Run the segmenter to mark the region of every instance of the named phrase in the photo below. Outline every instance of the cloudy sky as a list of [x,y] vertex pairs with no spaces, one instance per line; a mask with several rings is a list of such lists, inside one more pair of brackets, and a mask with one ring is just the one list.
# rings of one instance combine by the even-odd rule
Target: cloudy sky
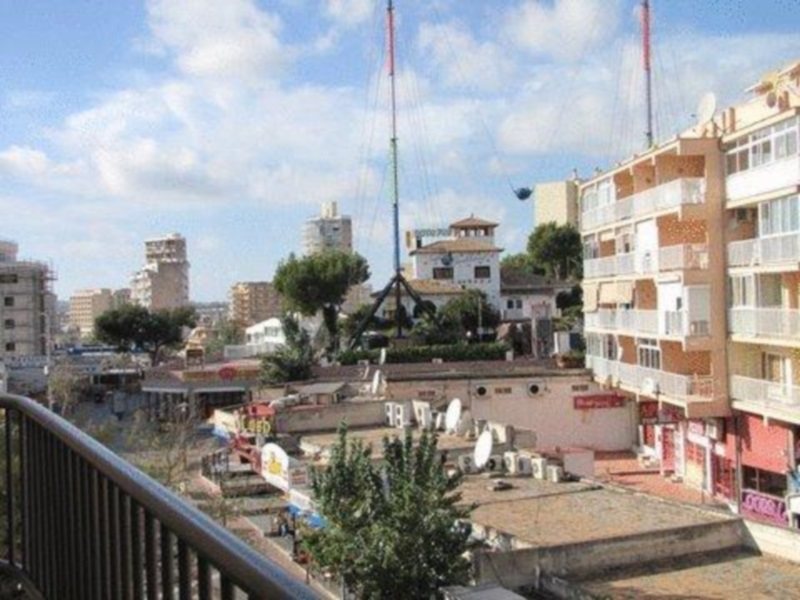
[[[299,249],[301,222],[317,213],[320,201],[334,200],[355,219],[356,248],[371,261],[375,286],[386,280],[391,262],[387,99],[383,0],[0,0],[0,237],[18,240],[24,256],[52,260],[60,276],[56,289],[62,298],[81,287],[122,287],[143,259],[142,239],[176,231],[189,238],[193,300],[223,299],[232,281],[269,279],[281,257]],[[586,175],[596,166],[606,166],[641,146],[643,126],[636,1],[632,0],[397,0],[402,220],[404,227],[440,226],[470,213],[501,221],[500,243],[511,252],[521,249],[533,223],[531,203],[515,200],[510,188],[569,176],[573,166]],[[712,89],[724,104],[737,101],[761,73],[800,57],[799,0],[654,0],[656,122],[661,139],[690,124],[700,95]]]

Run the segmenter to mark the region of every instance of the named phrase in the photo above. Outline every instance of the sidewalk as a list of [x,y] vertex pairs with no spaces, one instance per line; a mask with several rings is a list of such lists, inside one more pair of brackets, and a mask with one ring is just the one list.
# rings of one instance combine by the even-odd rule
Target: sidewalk
[[715,507],[727,507],[724,503],[716,500],[705,493],[682,484],[671,481],[670,476],[664,476],[656,469],[643,467],[638,461],[633,452],[595,452],[595,478],[599,481],[616,485],[636,491],[683,503]]

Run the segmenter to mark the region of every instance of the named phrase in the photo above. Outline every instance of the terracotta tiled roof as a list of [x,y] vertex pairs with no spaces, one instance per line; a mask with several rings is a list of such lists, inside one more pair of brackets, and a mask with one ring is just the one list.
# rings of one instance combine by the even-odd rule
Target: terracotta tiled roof
[[504,250],[487,241],[477,238],[458,238],[451,240],[440,240],[411,251],[410,255],[419,254],[439,254],[449,252],[500,252]]
[[497,227],[498,223],[491,222],[474,216],[470,216],[470,217],[457,221],[451,224],[451,228],[470,227]]

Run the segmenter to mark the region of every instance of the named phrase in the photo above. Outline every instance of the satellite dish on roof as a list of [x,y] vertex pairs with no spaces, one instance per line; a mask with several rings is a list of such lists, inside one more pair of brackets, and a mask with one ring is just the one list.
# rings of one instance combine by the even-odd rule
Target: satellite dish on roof
[[462,409],[462,404],[460,399],[456,398],[449,403],[445,416],[445,428],[446,432],[452,434],[456,432],[461,415]]
[[487,463],[491,455],[493,444],[492,430],[486,429],[480,435],[476,444],[474,452],[474,463],[477,468],[482,469]]
[[382,375],[380,370],[376,370],[373,377],[370,389],[372,395],[377,395],[379,391],[381,385]]
[[699,125],[703,125],[712,119],[716,111],[717,103],[716,97],[713,92],[705,93],[700,100],[697,108],[696,117]]

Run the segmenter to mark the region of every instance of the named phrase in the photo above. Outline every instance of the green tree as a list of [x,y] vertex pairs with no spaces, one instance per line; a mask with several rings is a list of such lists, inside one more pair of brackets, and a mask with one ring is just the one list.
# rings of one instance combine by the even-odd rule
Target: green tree
[[469,333],[473,335],[477,334],[479,325],[485,329],[495,328],[500,323],[500,314],[487,300],[485,294],[480,290],[467,290],[443,306],[439,314],[445,329],[460,329],[462,339]]
[[121,351],[140,350],[149,353],[153,365],[157,364],[160,353],[165,348],[176,348],[183,342],[182,327],[194,327],[196,320],[194,309],[188,307],[152,312],[138,305],[125,305],[119,308],[108,311],[99,316],[95,322],[95,334],[99,341],[114,345]]
[[281,320],[282,327],[286,343],[273,352],[262,356],[261,375],[261,382],[269,385],[295,381],[307,380],[311,375],[311,367],[313,363],[313,352],[310,337],[307,331],[302,328],[297,320],[286,314]]
[[349,443],[346,428],[343,424],[339,431],[339,439],[332,449],[328,469],[312,471],[312,485],[317,506],[326,523],[323,529],[310,533],[304,542],[315,564],[339,577],[347,589],[360,598],[371,599],[432,598],[442,586],[467,583],[470,563],[462,556],[467,548],[469,529],[465,522],[471,509],[458,505],[462,497],[456,491],[461,481],[461,474],[449,475],[444,471],[437,447],[437,437],[424,432],[415,444],[410,430],[403,440],[385,438],[383,444],[384,463],[378,466],[372,461],[371,449],[358,440]]
[[245,337],[243,328],[235,322],[224,318],[216,327],[216,335],[211,339],[206,342],[204,349],[206,356],[213,356],[222,355],[225,345],[239,345],[243,343]]
[[60,406],[61,414],[68,417],[73,411],[75,407],[89,392],[89,381],[87,376],[81,374],[69,364],[63,363],[55,365],[52,371],[48,376],[47,382],[52,400]]
[[338,316],[340,308],[350,288],[367,280],[370,275],[367,261],[358,254],[332,250],[321,252],[297,259],[293,254],[279,265],[272,283],[285,300],[289,309],[297,311],[306,316],[310,316],[322,311],[325,326],[330,335],[331,345],[335,346],[338,339]]
[[563,280],[573,278],[579,280],[582,276],[582,243],[580,234],[576,228],[570,224],[558,225],[553,222],[538,225],[529,238],[527,248],[533,264],[544,268],[548,276]]
[[516,254],[508,255],[503,257],[500,264],[502,272],[533,273],[533,274],[544,275],[546,270],[536,265],[528,252],[524,252]]

